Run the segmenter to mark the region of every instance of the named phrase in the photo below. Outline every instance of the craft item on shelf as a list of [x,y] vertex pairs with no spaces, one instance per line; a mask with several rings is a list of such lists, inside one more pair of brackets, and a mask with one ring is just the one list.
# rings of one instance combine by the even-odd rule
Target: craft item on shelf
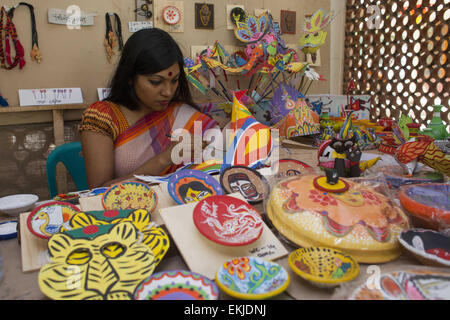
[[331,288],[353,280],[359,275],[359,263],[351,256],[342,251],[339,251],[332,248],[322,247],[310,247],[298,249],[290,253],[288,261],[290,268],[298,275],[312,284],[321,288]]
[[239,193],[244,197],[246,201],[252,204],[260,203],[269,193],[269,185],[266,179],[258,171],[242,166],[231,166],[221,172],[220,177],[220,183],[223,189],[227,194],[240,192]]
[[398,197],[403,208],[412,216],[412,220],[415,226],[419,227],[423,227],[436,230],[445,229],[450,226],[450,203],[449,199],[450,191],[450,184],[442,183],[426,183],[422,184],[416,184],[408,186],[403,186],[400,190]]
[[200,274],[185,270],[171,270],[156,273],[138,285],[134,293],[134,300],[218,300],[219,296],[219,291],[217,286],[214,281]]
[[434,270],[421,267],[412,267],[405,270],[383,273],[379,279],[379,286],[375,286],[370,282],[366,282],[354,290],[349,297],[350,300],[450,300],[450,273],[448,270],[436,269]]
[[419,169],[414,171],[412,175],[404,174],[403,168],[397,165],[391,165],[387,166],[380,167],[380,172],[382,172],[386,181],[390,187],[398,188],[404,185],[423,183],[440,183],[444,182],[444,178],[443,174],[430,168],[423,166]]
[[236,198],[224,195],[220,196],[209,196],[198,203],[195,207],[193,213],[193,220],[196,227],[201,234],[206,238],[216,243],[227,246],[242,246],[250,244],[254,242],[260,237],[263,230],[263,221],[257,210],[246,202]]
[[427,126],[423,131],[422,133],[431,137],[437,140],[443,140],[447,139],[450,135],[448,131],[447,130],[446,126],[443,122],[441,116],[441,109],[444,107],[441,105],[436,105],[433,107],[434,111],[433,116],[430,122]]
[[199,170],[187,169],[186,169],[175,172],[170,178],[167,185],[168,191],[173,200],[178,204],[182,204],[194,202],[198,202],[205,198],[215,195],[222,195],[223,193],[222,188],[219,183],[215,178],[208,174]]
[[432,230],[420,229],[411,229],[402,232],[399,236],[399,240],[403,247],[407,250],[421,262],[426,265],[440,267],[450,267],[450,237],[444,234]]
[[[107,12],[105,15],[106,27],[106,31],[105,35],[104,44],[106,50],[107,56],[109,63],[112,63],[112,58],[115,54],[115,48],[118,43],[118,50],[122,52],[123,46],[122,29],[120,17],[117,13],[111,13]],[[115,28],[113,28],[111,20],[112,15],[115,20]]]
[[313,172],[313,168],[307,164],[301,161],[294,159],[290,159],[284,158],[286,159],[281,159],[276,162],[272,166],[273,170],[276,174],[276,177],[279,178],[289,177]]
[[53,199],[54,201],[63,202],[67,202],[75,205],[79,204],[80,193],[78,192],[71,192],[64,194],[60,194],[56,195]]
[[145,209],[151,212],[156,208],[158,199],[155,191],[149,185],[136,181],[127,181],[129,182],[124,182],[113,185],[102,195],[102,204],[105,209]]
[[[14,68],[18,65],[20,70],[25,66],[26,62],[24,58],[24,49],[20,41],[19,42],[17,31],[11,17],[9,15],[8,11],[2,6],[0,10],[0,60],[1,68],[5,69],[10,70]],[[13,42],[15,53],[14,59],[12,59],[11,52],[11,41]]]
[[32,234],[40,238],[49,239],[51,236],[60,232],[62,228],[67,229],[71,217],[77,213],[82,211],[77,207],[69,203],[65,202],[52,201],[43,204],[35,208],[29,215],[27,221],[27,227]]
[[37,195],[31,194],[17,194],[13,195],[7,196],[0,198],[0,212],[5,214],[12,215],[17,215],[29,211],[34,208],[35,205],[39,198]]
[[410,228],[407,216],[387,197],[368,185],[341,178],[335,183],[329,177],[306,174],[289,178],[279,182],[273,187],[266,205],[266,213],[274,226],[285,238],[301,247],[322,246],[342,250],[351,255],[359,262],[368,263],[381,263],[396,259],[402,252],[397,237],[402,230]]
[[214,29],[214,4],[199,3],[195,3],[195,28],[198,29]]
[[174,25],[180,22],[181,18],[181,14],[179,10],[176,6],[175,6],[170,5],[163,8],[162,14],[164,22],[170,25]]
[[5,240],[13,238],[16,238],[18,233],[18,222],[16,221],[6,221],[4,222],[0,222],[0,240]]
[[276,263],[253,257],[248,256],[246,257],[240,257],[227,261],[220,266],[215,278],[219,288],[232,297],[240,299],[250,299],[255,300],[272,298],[285,291],[291,281],[289,275],[283,267]]
[[48,241],[48,249],[51,262],[43,266],[40,270],[38,278],[40,290],[49,298],[59,300],[66,300],[70,299],[81,300],[88,299],[115,300],[132,299],[137,286],[152,274],[156,265],[154,256],[151,250],[145,243],[141,242],[139,232],[131,222],[125,221],[115,224],[111,224],[86,227],[53,235]]
[[145,1],[147,2],[142,3],[139,7],[134,10],[137,16],[143,17],[146,19],[150,19],[153,17],[153,13],[150,6],[153,3],[150,1]]
[[8,102],[7,101],[1,94],[0,92],[0,105],[1,107],[5,107],[9,106]]

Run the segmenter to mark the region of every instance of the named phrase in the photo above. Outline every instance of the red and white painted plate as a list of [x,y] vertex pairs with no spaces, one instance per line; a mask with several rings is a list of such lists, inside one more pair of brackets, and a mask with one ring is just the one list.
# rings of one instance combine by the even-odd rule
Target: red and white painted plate
[[168,24],[173,25],[177,24],[180,20],[181,18],[181,14],[178,8],[174,6],[165,6],[163,10],[163,18],[164,22]]

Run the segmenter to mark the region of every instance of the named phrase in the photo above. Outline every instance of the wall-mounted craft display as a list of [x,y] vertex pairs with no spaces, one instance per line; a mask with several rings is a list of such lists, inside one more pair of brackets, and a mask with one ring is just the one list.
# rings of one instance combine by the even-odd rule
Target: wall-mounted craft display
[[157,0],[153,0],[153,11],[154,27],[162,29],[168,32],[184,32],[184,1],[173,1]]
[[171,176],[168,182],[168,191],[170,195],[177,204],[182,204],[200,201],[207,197],[215,195],[222,195],[223,193],[222,188],[216,179],[208,174],[199,170],[194,170],[186,169],[178,171]]
[[230,296],[241,299],[266,299],[271,298],[283,292],[289,286],[290,280],[289,276],[285,269],[276,263],[253,257],[240,257],[225,262],[220,267],[216,274],[216,281],[220,289]]
[[134,300],[218,300],[219,296],[219,291],[214,281],[200,274],[185,270],[170,270],[156,273],[141,283],[136,289],[134,295]]
[[140,241],[139,232],[131,222],[126,221],[116,224],[111,224],[86,227],[53,235],[48,242],[48,249],[51,261],[40,269],[38,280],[40,289],[48,298],[59,300],[79,300],[88,299],[115,300],[132,299],[136,287],[153,273],[155,266],[155,258],[150,248]]
[[269,193],[269,185],[266,179],[258,171],[242,166],[231,166],[222,171],[220,177],[220,182],[224,191],[228,194],[239,192],[249,203],[254,204],[261,202]]
[[281,32],[284,34],[296,34],[296,11],[282,10],[281,9],[280,20]]
[[228,30],[233,30],[236,24],[236,21],[243,22],[244,22],[246,14],[244,5],[234,4],[228,4],[226,7],[227,27]]
[[198,29],[214,29],[214,4],[200,3],[195,3],[195,28]]
[[260,237],[263,230],[263,221],[256,209],[244,201],[230,196],[211,196],[199,202],[194,209],[193,214],[193,220],[195,225],[200,233],[207,238],[212,241],[222,245],[233,246],[242,246],[247,245],[255,241]]
[[296,176],[280,181],[273,187],[266,207],[269,219],[278,231],[289,240],[302,247],[321,246],[342,250],[353,256],[358,262],[373,263],[378,263],[390,261],[400,256],[402,252],[402,247],[397,240],[400,232],[409,228],[409,220],[402,210],[387,197],[368,185],[340,178],[334,184],[334,177],[311,175]]
[[155,209],[158,201],[156,193],[151,187],[144,183],[133,181],[129,181],[113,185],[103,194],[102,200],[102,204],[105,209],[145,209],[151,212]]
[[52,24],[64,25],[69,29],[81,29],[82,26],[90,26],[94,25],[94,17],[98,14],[92,13],[83,12],[79,6],[75,5],[71,5],[64,9],[48,8],[48,22]]
[[153,1],[151,0],[136,0],[136,8],[134,11],[136,14],[136,21],[139,22],[147,21],[153,18]]
[[[104,45],[106,50],[108,62],[112,64],[112,59],[115,54],[115,49],[117,45],[119,51],[122,51],[123,47],[122,28],[120,17],[117,13],[111,13],[107,12],[105,15],[106,33],[105,31]],[[112,16],[115,23],[114,26],[111,20]]]
[[[11,17],[5,7],[2,6],[0,9],[0,52],[0,60],[1,68],[9,70],[13,69],[18,65],[20,70],[25,66],[26,62],[24,58],[24,49],[18,37],[17,31]],[[15,50],[15,54],[14,59],[12,59],[11,50],[12,46]],[[5,37],[3,39],[3,33],[5,33]]]

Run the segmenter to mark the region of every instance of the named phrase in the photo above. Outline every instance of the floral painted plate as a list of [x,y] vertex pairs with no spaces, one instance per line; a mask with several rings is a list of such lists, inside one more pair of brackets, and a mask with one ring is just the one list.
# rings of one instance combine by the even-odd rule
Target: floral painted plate
[[211,280],[204,276],[194,272],[182,270],[174,270],[156,273],[142,282],[136,289],[134,295],[134,300],[218,300],[219,296],[219,291],[216,284]]
[[216,282],[221,290],[230,296],[241,299],[265,299],[273,297],[283,292],[288,286],[290,282],[289,276],[285,269],[278,264],[254,257],[239,257],[226,262],[221,266],[216,274]]
[[410,229],[402,232],[399,236],[399,242],[420,261],[427,265],[443,267],[450,267],[450,237],[444,234],[435,231],[422,229]]
[[301,277],[313,284],[319,287],[326,288],[333,287],[345,282],[348,282],[356,278],[359,272],[359,265],[355,259],[346,253],[331,248],[323,247],[310,247],[306,248],[302,248],[292,252],[289,256],[289,265],[293,271]]
[[216,179],[208,174],[199,170],[186,169],[188,170],[181,170],[173,174],[168,181],[168,192],[177,204],[183,204],[201,201],[204,198],[214,195],[222,195],[223,193],[222,188]]
[[59,232],[63,226],[67,228],[71,217],[76,214],[82,212],[75,205],[65,202],[51,201],[37,207],[28,215],[27,224],[28,228],[31,233],[39,238],[48,239],[53,235]]
[[144,209],[150,212],[153,212],[157,205],[157,196],[155,191],[151,187],[146,184],[135,181],[131,181],[129,182],[125,182],[113,185],[103,194],[102,201],[103,207],[108,210],[115,209]]
[[193,220],[195,225],[202,235],[210,240],[219,244],[230,246],[240,246],[252,243],[259,238],[263,230],[263,221],[256,209],[244,201],[230,196],[211,196],[201,201],[195,206],[193,214]]

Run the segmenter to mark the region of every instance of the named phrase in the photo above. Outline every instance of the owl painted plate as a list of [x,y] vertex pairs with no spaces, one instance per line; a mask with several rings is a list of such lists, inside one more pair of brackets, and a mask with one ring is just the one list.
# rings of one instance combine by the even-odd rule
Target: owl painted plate
[[189,169],[185,170],[181,170],[173,174],[168,181],[168,191],[170,195],[177,204],[183,204],[201,201],[203,199],[210,196],[223,194],[222,188],[216,179],[208,174],[198,170]]
[[352,280],[357,277],[359,270],[359,265],[353,257],[341,251],[336,250],[332,248],[322,247],[311,247],[307,248],[302,248],[292,252],[289,256],[288,262],[291,269],[302,278],[319,287],[333,287]]
[[198,203],[195,207],[193,213],[193,221],[200,233],[208,239],[221,245],[234,246],[243,246],[254,242],[260,237],[263,230],[263,221],[256,209],[244,201],[230,196],[212,196],[206,198]]
[[128,182],[125,182],[113,185],[103,194],[102,201],[103,207],[108,210],[115,209],[145,209],[150,212],[153,212],[157,205],[157,196],[155,191],[148,185],[137,181],[132,181]]
[[51,201],[53,202],[48,202],[37,207],[30,213],[27,219],[27,225],[30,232],[39,238],[48,239],[53,235],[61,231],[61,228],[67,227],[71,217],[76,214],[82,212],[75,205],[65,202]]
[[230,296],[241,299],[265,299],[273,297],[283,292],[288,286],[290,282],[289,276],[285,269],[278,264],[254,257],[247,256],[233,259],[228,261],[221,265],[216,275],[216,282],[221,290]]
[[218,300],[219,295],[219,291],[215,282],[200,274],[194,272],[183,270],[175,270],[171,271],[165,271],[154,274],[142,282],[136,289],[134,296],[134,300]]

